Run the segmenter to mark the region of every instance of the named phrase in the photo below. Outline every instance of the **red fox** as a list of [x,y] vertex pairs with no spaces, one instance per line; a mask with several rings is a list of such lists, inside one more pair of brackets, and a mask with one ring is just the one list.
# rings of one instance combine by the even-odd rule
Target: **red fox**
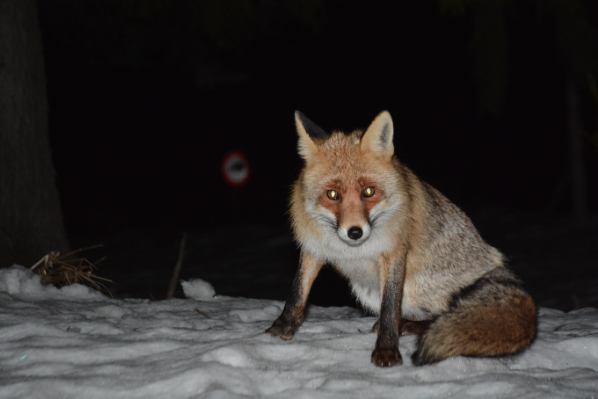
[[420,334],[417,350],[411,355],[414,365],[430,364],[452,356],[498,356],[519,353],[531,343],[536,334],[537,314],[535,303],[512,272],[504,266],[504,255],[483,240],[468,217],[437,190],[421,180],[394,156],[393,123],[389,113],[385,111],[377,116],[365,132],[358,130],[348,134],[340,132],[327,133],[299,112],[294,113],[299,138],[298,151],[306,163],[293,188],[290,205],[293,234],[301,249],[300,264],[283,311],[266,332],[284,339],[291,339],[303,321],[306,302],[313,282],[323,265],[329,263],[347,278],[358,301],[363,307],[380,316],[371,330],[378,334],[371,360],[376,366],[387,367],[403,363],[398,347],[399,335]]

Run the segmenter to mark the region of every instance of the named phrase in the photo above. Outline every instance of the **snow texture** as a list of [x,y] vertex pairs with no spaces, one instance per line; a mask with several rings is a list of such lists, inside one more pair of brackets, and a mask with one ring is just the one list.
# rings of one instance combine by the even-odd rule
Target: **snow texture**
[[375,320],[356,309],[310,307],[308,317],[294,339],[285,341],[268,336],[263,332],[279,314],[284,304],[280,301],[217,297],[208,300],[179,299],[151,302],[147,300],[115,300],[78,285],[58,289],[41,285],[38,277],[22,266],[0,270],[0,398],[240,398],[253,397],[276,398],[471,398],[598,398],[598,309],[587,308],[566,313],[546,308],[540,310],[538,337],[529,350],[515,357],[482,359],[457,357],[430,366],[414,367],[408,358],[416,346],[416,336],[403,337],[399,343],[405,365],[386,369],[375,367],[369,360],[377,336],[369,331]]

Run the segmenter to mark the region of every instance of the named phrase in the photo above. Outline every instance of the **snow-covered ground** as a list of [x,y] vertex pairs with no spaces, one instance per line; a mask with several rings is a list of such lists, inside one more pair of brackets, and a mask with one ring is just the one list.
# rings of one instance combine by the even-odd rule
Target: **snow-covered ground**
[[176,299],[152,302],[138,299],[114,300],[78,284],[60,289],[40,285],[39,278],[25,268],[14,266],[0,271],[0,398],[234,398],[257,397],[288,398],[434,398],[438,397],[477,398],[598,398],[598,309],[586,308],[566,313],[546,308],[540,310],[538,337],[528,351],[511,358],[481,359],[457,357],[430,366],[413,367],[409,359],[417,340],[413,336],[401,338],[400,348],[405,365],[381,370],[369,362],[376,336],[368,332],[375,320],[356,309],[311,307],[307,319],[293,340],[283,341],[262,333],[281,312],[283,302],[218,296],[211,299],[211,286],[198,282],[184,285],[186,295],[196,299]]

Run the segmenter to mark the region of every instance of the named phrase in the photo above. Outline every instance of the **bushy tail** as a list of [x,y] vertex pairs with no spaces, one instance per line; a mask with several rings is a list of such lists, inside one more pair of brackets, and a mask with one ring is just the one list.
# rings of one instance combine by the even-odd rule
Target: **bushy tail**
[[420,336],[418,348],[412,356],[413,364],[418,365],[429,364],[453,356],[498,356],[515,354],[525,349],[535,337],[537,320],[536,306],[527,292],[521,288],[520,281],[508,270],[501,267],[488,272],[473,284],[463,289],[453,296],[449,311],[438,317],[424,334]]

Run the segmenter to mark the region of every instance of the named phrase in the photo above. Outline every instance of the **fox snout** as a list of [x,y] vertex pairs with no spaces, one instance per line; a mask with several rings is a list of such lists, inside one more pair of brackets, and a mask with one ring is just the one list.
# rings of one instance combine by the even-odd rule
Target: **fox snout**
[[371,226],[369,220],[369,215],[370,207],[376,202],[376,189],[372,186],[368,186],[364,188],[357,184],[353,185],[349,185],[349,188],[331,189],[325,190],[322,196],[322,204],[328,214],[335,220],[337,229],[337,234],[341,241],[346,244],[353,247],[361,245],[369,238],[371,231]]
[[337,233],[339,237],[342,241],[348,245],[353,246],[358,246],[365,242],[369,237],[371,232],[371,228],[368,222],[362,226],[355,225],[345,228],[341,226],[337,229]]

